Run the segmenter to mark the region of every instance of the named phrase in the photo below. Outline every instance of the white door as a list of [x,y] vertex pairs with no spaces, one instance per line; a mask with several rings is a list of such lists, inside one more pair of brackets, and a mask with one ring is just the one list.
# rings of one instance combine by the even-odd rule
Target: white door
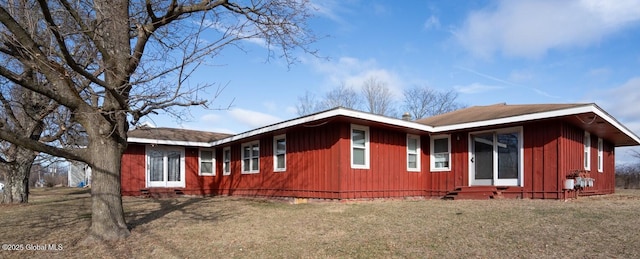
[[522,186],[522,140],[521,127],[514,128],[474,133],[469,134],[470,142],[470,162],[469,166],[470,176],[470,185],[518,186]]

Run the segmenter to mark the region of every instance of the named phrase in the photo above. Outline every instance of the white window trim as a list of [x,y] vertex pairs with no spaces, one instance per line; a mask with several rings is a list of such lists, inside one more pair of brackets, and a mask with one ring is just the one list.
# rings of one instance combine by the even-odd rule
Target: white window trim
[[[430,171],[435,172],[442,172],[451,171],[452,164],[451,155],[451,136],[449,135],[434,135],[430,137]],[[447,139],[448,149],[448,160],[449,162],[448,167],[437,168],[435,165],[435,159],[434,144],[435,140],[439,140],[437,139]]]
[[[185,183],[186,174],[185,165],[185,150],[182,146],[181,148],[175,147],[161,146],[147,145],[145,149],[145,188],[157,187],[164,188],[178,187],[183,188],[186,186]],[[149,164],[150,163],[149,158],[150,154],[149,153],[154,150],[171,151],[178,151],[180,154],[180,181],[170,181],[166,180],[162,181],[156,181],[152,182],[150,179]],[[163,160],[163,169],[166,162],[166,156],[164,156]],[[163,178],[167,180],[166,170],[162,173],[164,174]]]
[[[241,145],[241,173],[244,174],[258,174],[260,170],[260,145],[259,141],[255,140],[257,141],[253,141],[245,143]],[[257,170],[253,170],[252,167],[253,159],[254,157],[252,155],[249,157],[250,161],[249,169],[245,168],[245,164],[244,161],[246,157],[244,155],[244,150],[246,146],[252,147],[253,145],[257,145],[258,149],[258,157],[257,155],[258,162],[257,160],[258,165]]]
[[[471,132],[468,134],[469,138],[468,147],[468,158],[473,160],[473,144],[472,135],[475,135],[485,133],[494,133],[494,142],[495,140],[495,134],[507,133],[512,132],[518,132],[518,145],[519,153],[518,160],[519,158],[518,175],[518,179],[516,183],[511,179],[498,179],[496,174],[494,173],[493,186],[517,186],[524,187],[524,132],[524,128],[521,126],[517,126],[515,127],[494,129],[475,132]],[[468,168],[469,186],[478,185],[473,183],[475,178],[474,174],[475,172],[474,165],[472,162],[468,162]],[[498,165],[497,157],[494,152],[494,171]],[[495,146],[496,144],[494,144],[494,151],[496,153]]]
[[[287,159],[286,136],[287,135],[284,134],[280,135],[274,136],[273,141],[273,156],[274,172],[282,172],[286,171]],[[280,140],[284,140],[285,142],[284,162],[284,167],[282,168],[278,168],[277,153],[277,141]]]
[[[199,149],[198,164],[198,170],[199,176],[215,176],[216,174],[216,162],[215,155],[216,157],[215,150],[216,149]],[[212,171],[210,172],[202,172],[202,151],[208,151],[212,153],[211,161],[212,163]]]
[[[359,125],[351,124],[350,135],[349,133],[350,149],[350,154],[351,168],[356,169],[369,169],[370,167],[370,134],[369,127]],[[354,164],[353,157],[354,153],[353,152],[354,148],[361,148],[359,147],[354,147],[353,142],[353,130],[359,130],[364,131],[365,135],[365,144],[364,151],[365,155],[364,160],[365,158],[365,163],[364,165],[360,165]]]
[[584,169],[586,170],[590,170],[591,168],[591,138],[590,133],[585,131],[584,136],[583,143],[584,147],[583,154]]
[[[406,138],[407,154],[406,156],[407,160],[407,171],[414,172],[420,172],[421,170],[421,140],[419,135],[407,134]],[[409,165],[409,155],[413,153],[409,150],[409,139],[413,139],[417,140],[416,143],[416,151],[415,156],[416,154],[416,168],[410,168]]]
[[597,167],[598,172],[602,173],[603,172],[604,164],[603,165],[604,160],[603,156],[604,146],[603,140],[602,138],[598,138],[598,166],[597,164],[598,168]]
[[[223,171],[223,176],[226,176],[231,175],[231,147],[224,147],[223,150],[222,159],[223,159],[222,163]],[[228,151],[229,156],[227,159],[225,156],[226,151]],[[230,163],[228,164],[230,165],[226,166],[226,162]],[[227,160],[228,158],[228,162]]]

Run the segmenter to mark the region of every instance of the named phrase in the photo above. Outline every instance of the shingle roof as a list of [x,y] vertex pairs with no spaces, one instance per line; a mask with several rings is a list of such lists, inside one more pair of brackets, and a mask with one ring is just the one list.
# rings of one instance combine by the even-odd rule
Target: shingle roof
[[211,142],[232,136],[231,134],[211,132],[192,130],[172,128],[157,128],[146,127],[142,128],[138,128],[130,131],[129,130],[128,137],[133,138],[149,139],[160,140],[183,141],[194,142]]
[[466,123],[504,118],[543,112],[548,112],[552,111],[585,106],[588,106],[592,104],[537,104],[515,105],[509,105],[502,103],[504,104],[499,104],[484,106],[475,106],[439,115],[417,120],[415,122],[435,127],[447,125],[452,125]]

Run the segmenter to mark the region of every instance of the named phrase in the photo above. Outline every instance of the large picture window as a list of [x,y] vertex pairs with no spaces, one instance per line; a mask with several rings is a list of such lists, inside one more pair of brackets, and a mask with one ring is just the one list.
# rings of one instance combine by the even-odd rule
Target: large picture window
[[259,144],[258,140],[253,142],[242,144],[242,174],[250,174],[259,172],[259,157],[260,153]]
[[147,162],[147,187],[184,187],[185,183],[184,174],[185,170],[184,157],[184,149],[180,148],[160,147],[148,147],[146,152]]
[[450,159],[451,161],[450,148],[450,136],[446,135],[440,136],[433,136],[431,139],[431,171],[451,171]]
[[274,136],[273,147],[274,145],[274,171],[281,172],[286,170],[286,136],[284,135]]
[[351,164],[352,168],[365,169],[369,169],[369,128],[365,126],[353,125],[351,127]]
[[407,170],[410,171],[419,172],[420,170],[420,137],[416,135],[407,134]]
[[207,149],[200,149],[199,163],[200,161],[199,175],[204,176],[215,176],[215,150]]

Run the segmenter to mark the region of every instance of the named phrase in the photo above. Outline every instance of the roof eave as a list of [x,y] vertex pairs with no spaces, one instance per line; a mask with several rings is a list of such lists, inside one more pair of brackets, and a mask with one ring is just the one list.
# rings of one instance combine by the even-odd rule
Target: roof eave
[[152,139],[144,138],[128,137],[127,140],[130,143],[144,144],[161,145],[185,146],[196,147],[212,147],[211,142],[200,142],[188,141],[170,140],[166,140]]
[[428,132],[433,132],[433,127],[411,121],[407,121],[379,115],[338,107],[333,109],[302,117],[253,130],[212,142],[212,146],[216,146],[243,139],[282,129],[305,124],[319,121],[340,116],[386,124]]
[[628,137],[628,138],[635,143],[616,143],[616,146],[627,146],[640,145],[640,138],[614,118],[595,104],[589,104],[582,106],[544,112],[540,112],[522,115],[508,117],[482,121],[464,123],[433,127],[435,133],[439,133],[460,130],[492,126],[501,125],[512,123],[517,123],[552,118],[556,118],[587,113],[593,113],[602,118]]

